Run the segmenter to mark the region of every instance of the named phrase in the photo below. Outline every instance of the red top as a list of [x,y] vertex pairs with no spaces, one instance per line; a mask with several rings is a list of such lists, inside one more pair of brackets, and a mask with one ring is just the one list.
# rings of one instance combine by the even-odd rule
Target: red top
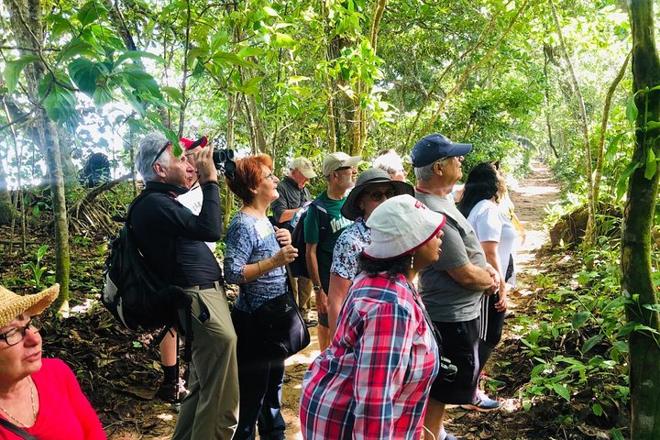
[[[40,440],[106,440],[106,436],[97,415],[80,388],[75,376],[69,367],[62,361],[58,359],[42,359],[42,369],[31,376],[38,391],[39,410],[35,424],[30,428],[23,428],[28,432]],[[20,440],[20,438],[0,425],[0,440]]]

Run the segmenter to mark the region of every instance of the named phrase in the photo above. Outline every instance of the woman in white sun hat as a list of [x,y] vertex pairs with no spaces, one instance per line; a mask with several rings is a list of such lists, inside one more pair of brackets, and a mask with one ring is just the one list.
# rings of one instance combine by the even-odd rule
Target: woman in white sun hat
[[337,332],[331,345],[314,360],[304,377],[300,409],[302,435],[307,439],[370,438],[379,439],[417,439],[421,437],[423,416],[430,387],[439,369],[439,355],[431,323],[412,281],[418,271],[438,260],[444,216],[434,212],[408,194],[390,198],[374,209],[366,223],[371,231],[371,243],[363,251],[360,261],[362,271],[354,281],[339,315]]
[[107,439],[102,426],[94,410],[82,392],[73,372],[60,359],[42,359],[42,342],[36,317],[58,297],[59,285],[55,285],[37,294],[20,296],[0,286],[0,439],[79,440],[98,440]]

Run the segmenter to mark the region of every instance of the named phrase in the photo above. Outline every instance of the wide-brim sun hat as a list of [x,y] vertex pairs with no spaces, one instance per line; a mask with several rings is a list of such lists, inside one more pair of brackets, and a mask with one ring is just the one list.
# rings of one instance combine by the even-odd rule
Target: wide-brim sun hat
[[437,235],[446,222],[445,216],[431,210],[424,204],[407,194],[390,198],[374,209],[365,225],[370,228],[371,242],[363,251],[365,256],[372,259],[390,259],[413,253]]
[[6,326],[20,314],[25,314],[30,316],[34,316],[43,312],[58,296],[60,287],[58,283],[36,294],[19,295],[1,286],[0,287],[0,327]]
[[359,175],[357,179],[355,187],[351,190],[344,204],[341,209],[342,216],[350,220],[354,220],[363,215],[358,205],[362,194],[372,186],[378,184],[387,184],[393,187],[396,196],[406,194],[414,196],[414,188],[409,184],[405,182],[392,180],[388,173],[384,170],[379,168],[370,168]]

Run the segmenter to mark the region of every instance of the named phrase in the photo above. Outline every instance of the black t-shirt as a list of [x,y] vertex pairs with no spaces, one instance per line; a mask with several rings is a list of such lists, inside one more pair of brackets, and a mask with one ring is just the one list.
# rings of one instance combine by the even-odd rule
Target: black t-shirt
[[285,210],[299,208],[312,199],[307,188],[300,189],[295,181],[289,176],[285,176],[280,182],[277,187],[279,198],[272,203],[271,206],[275,220],[275,224],[279,227],[285,227],[290,229],[290,221],[279,223],[277,221]]
[[205,242],[214,242],[220,239],[222,234],[222,211],[217,184],[212,182],[201,185],[204,198],[201,210],[198,217],[174,198],[183,192],[181,187],[157,182],[148,182],[144,191],[151,192],[135,205],[131,214],[131,222],[138,245],[145,258],[150,269],[168,283],[183,287],[205,284],[221,280],[222,273],[214,255]]

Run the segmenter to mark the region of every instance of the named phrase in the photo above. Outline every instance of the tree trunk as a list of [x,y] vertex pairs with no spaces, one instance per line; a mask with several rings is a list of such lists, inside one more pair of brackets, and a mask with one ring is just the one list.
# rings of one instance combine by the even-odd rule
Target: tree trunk
[[[68,226],[60,147],[56,127],[49,119],[44,108],[39,103],[33,102],[37,107],[34,118],[34,123],[38,137],[37,142],[46,160],[48,171],[48,178],[53,204],[56,262],[56,279],[60,284],[60,291],[58,302],[61,311],[66,312],[68,306],[69,288],[70,256],[68,238]],[[18,46],[29,49],[26,53],[41,53],[43,43],[42,6],[39,0],[10,0],[7,4],[14,34]],[[27,80],[29,98],[34,102],[39,95],[37,86],[44,76],[46,68],[42,61],[38,61],[26,67],[25,72]]]
[[[647,129],[648,121],[660,121],[660,62],[655,45],[653,0],[631,0],[629,4],[633,44],[632,59],[633,89],[636,94],[635,102],[639,110],[636,122],[636,139],[632,162],[638,166],[630,178],[624,215],[621,264],[622,268],[622,292],[630,301],[626,306],[626,313],[629,321],[641,324],[656,331],[660,331],[660,321],[657,309],[658,301],[652,278],[651,259],[651,231],[658,194],[659,173],[647,158],[659,157],[660,147],[657,141],[660,135],[660,128]],[[657,335],[643,329],[630,333],[630,354],[631,440],[655,440],[660,438],[660,346]]]
[[555,159],[558,159],[559,157],[557,150],[554,144],[553,137],[551,120],[550,115],[550,99],[549,88],[548,65],[548,55],[547,51],[549,50],[548,46],[544,46],[543,53],[544,51],[544,78],[545,82],[544,89],[544,100],[545,106],[544,110],[546,122],[546,126],[548,135],[548,143],[554,155]]
[[596,152],[596,163],[594,173],[594,181],[593,185],[594,189],[594,200],[596,204],[596,209],[598,209],[598,205],[600,188],[600,184],[602,173],[604,154],[604,144],[607,130],[607,126],[611,104],[611,101],[615,91],[626,72],[627,66],[631,56],[630,52],[626,57],[618,73],[612,82],[607,92],[603,112],[601,123],[601,130],[598,144]]

